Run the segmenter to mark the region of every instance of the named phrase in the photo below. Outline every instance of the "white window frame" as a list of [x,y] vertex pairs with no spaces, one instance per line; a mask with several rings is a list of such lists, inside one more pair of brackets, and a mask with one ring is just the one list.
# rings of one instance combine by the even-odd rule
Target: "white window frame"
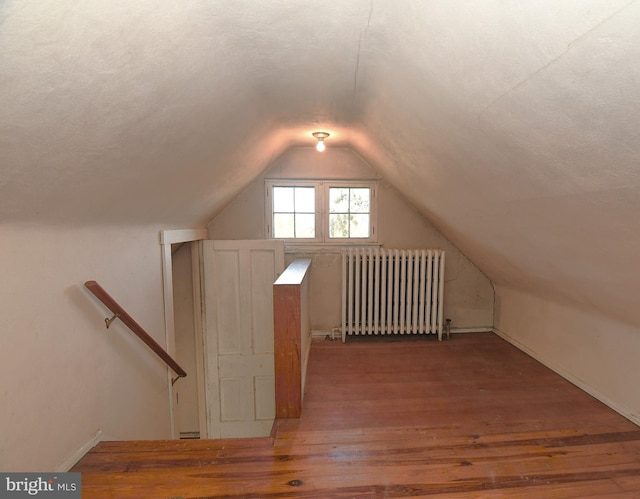
[[[267,179],[265,183],[265,239],[275,239],[272,234],[273,212],[273,199],[272,192],[274,187],[308,187],[313,186],[315,190],[315,202],[316,238],[276,238],[287,243],[298,245],[310,244],[333,245],[359,245],[377,242],[377,180],[308,180],[286,179]],[[368,238],[329,238],[329,191],[330,187],[347,188],[370,188],[370,194],[370,234]]]

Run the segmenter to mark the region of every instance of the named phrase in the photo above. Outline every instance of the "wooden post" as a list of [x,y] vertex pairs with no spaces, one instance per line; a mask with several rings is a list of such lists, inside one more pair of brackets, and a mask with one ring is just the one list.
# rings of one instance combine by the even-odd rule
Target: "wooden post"
[[311,262],[309,258],[295,260],[275,282],[273,288],[274,320],[274,344],[276,419],[293,419],[300,418],[302,406],[304,370],[306,369],[306,358],[310,344],[310,333],[306,319],[307,315],[306,278]]

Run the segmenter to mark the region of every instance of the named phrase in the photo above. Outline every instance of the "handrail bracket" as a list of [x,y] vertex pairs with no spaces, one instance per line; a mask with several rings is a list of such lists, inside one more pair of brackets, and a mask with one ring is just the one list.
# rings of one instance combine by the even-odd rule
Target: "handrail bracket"
[[114,321],[121,316],[120,315],[119,313],[115,313],[115,314],[113,317],[104,319],[107,330],[108,329],[113,321]]

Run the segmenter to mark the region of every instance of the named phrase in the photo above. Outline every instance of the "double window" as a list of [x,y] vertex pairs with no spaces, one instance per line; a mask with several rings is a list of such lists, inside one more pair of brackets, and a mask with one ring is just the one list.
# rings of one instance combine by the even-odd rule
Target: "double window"
[[314,181],[270,181],[266,182],[267,237],[302,242],[336,243],[357,242],[375,241],[375,182],[369,181],[356,182]]

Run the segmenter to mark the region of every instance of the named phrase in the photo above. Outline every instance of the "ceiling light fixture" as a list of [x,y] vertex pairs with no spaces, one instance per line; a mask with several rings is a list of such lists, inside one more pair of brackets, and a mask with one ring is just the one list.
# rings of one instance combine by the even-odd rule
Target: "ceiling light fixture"
[[324,140],[329,137],[330,134],[326,132],[315,132],[311,134],[318,140],[316,147],[317,151],[322,152],[326,149],[325,148]]

